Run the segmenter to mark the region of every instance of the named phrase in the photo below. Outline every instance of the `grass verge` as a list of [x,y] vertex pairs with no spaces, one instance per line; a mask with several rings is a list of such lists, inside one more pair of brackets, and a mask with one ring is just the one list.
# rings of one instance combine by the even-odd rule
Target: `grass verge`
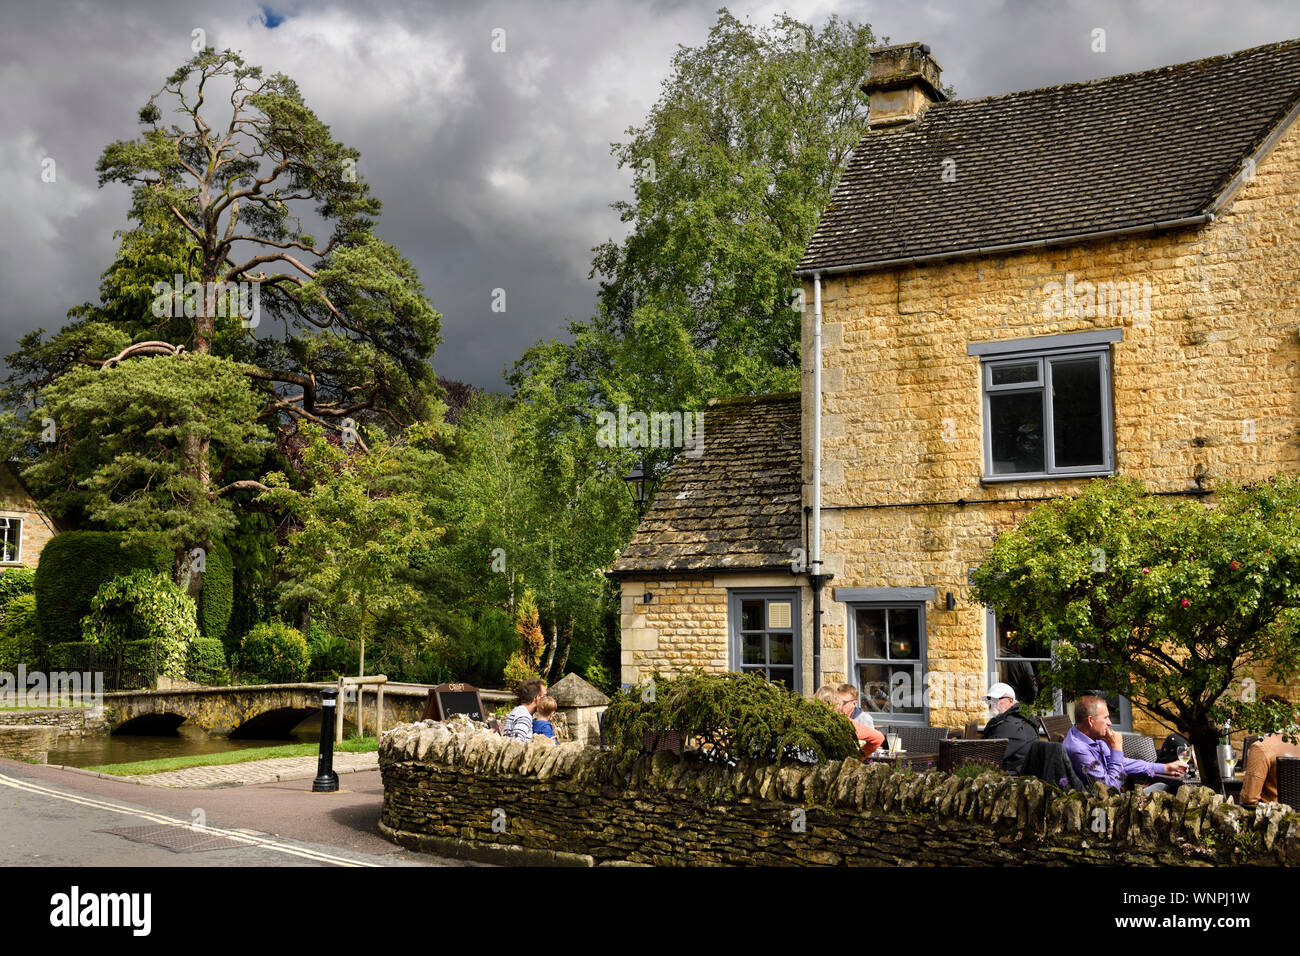
[[[320,749],[317,743],[300,743],[268,747],[252,748],[215,753],[173,757],[114,764],[91,766],[83,769],[120,776],[150,774],[201,766],[225,765],[257,760],[287,757],[316,755]],[[335,745],[334,752],[364,753],[377,751],[379,742],[373,737],[362,738],[349,738]]]

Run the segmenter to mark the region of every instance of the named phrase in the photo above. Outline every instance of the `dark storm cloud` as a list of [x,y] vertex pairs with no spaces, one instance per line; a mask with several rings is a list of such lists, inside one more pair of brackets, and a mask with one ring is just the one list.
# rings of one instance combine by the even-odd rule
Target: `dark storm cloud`
[[[127,189],[116,184],[97,190],[93,165],[107,142],[135,135],[137,110],[191,52],[192,30],[216,47],[240,49],[250,62],[294,77],[309,104],[341,140],[361,150],[360,171],[386,206],[378,230],[417,266],[432,303],[444,314],[444,343],[434,361],[440,374],[500,390],[500,371],[537,339],[562,335],[565,317],[584,318],[594,309],[595,284],[587,278],[591,247],[623,230],[608,203],[628,196],[629,172],[617,170],[608,148],[653,105],[677,44],[699,45],[716,17],[716,3],[269,3],[10,4],[0,34],[0,163],[8,188],[0,192],[0,341],[11,342],[31,327],[59,328],[68,307],[96,296],[98,278],[116,249],[113,231],[126,227]],[[981,96],[1156,67],[1299,35],[1300,15],[1285,4],[1256,1],[1217,6],[1145,3],[739,3],[732,13],[765,24],[780,10],[819,24],[831,13],[872,24],[877,36],[928,42],[960,97]],[[491,311],[493,289],[505,289],[507,313]],[[1106,30],[1106,52],[1092,52],[1094,29]],[[42,182],[42,162],[55,160],[56,182]],[[492,52],[493,30],[504,30],[505,52]]]

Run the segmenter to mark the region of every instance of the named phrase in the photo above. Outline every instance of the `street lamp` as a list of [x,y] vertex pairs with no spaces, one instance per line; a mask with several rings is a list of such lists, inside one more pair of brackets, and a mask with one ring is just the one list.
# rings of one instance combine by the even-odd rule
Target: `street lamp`
[[627,484],[634,500],[638,518],[643,517],[646,509],[647,485],[647,478],[644,468],[644,459],[631,472],[624,476],[624,480]]

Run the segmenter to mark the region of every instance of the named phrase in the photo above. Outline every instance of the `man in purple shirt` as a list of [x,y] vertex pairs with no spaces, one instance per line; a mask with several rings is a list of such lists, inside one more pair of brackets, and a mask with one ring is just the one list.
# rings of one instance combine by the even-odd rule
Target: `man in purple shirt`
[[[1165,773],[1180,777],[1187,767],[1180,760],[1164,764],[1124,757],[1122,736],[1112,729],[1106,701],[1098,696],[1086,695],[1079,698],[1075,705],[1075,724],[1064,737],[1063,745],[1076,771],[1085,780],[1100,780],[1110,787],[1121,789],[1124,775]],[[1164,784],[1156,784],[1146,790],[1164,789]]]

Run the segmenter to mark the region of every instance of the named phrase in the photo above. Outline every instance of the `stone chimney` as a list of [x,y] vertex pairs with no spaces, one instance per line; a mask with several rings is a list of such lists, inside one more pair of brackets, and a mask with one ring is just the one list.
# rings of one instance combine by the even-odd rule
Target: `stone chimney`
[[868,76],[859,87],[869,96],[869,126],[872,130],[893,127],[915,121],[933,103],[947,100],[940,88],[941,67],[932,56],[928,46],[918,43],[908,43],[872,50]]

